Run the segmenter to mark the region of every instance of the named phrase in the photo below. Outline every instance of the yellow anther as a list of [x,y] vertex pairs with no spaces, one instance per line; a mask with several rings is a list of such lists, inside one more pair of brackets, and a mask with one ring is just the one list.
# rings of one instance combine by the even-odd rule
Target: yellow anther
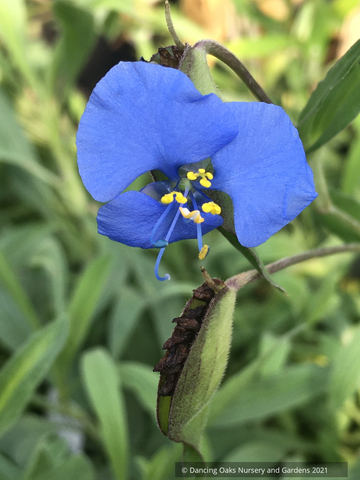
[[204,245],[199,253],[198,258],[201,260],[203,260],[207,255],[209,251],[209,247],[208,245]]
[[166,194],[161,198],[161,202],[164,204],[169,204],[173,202],[173,195],[169,193],[170,194]]
[[196,172],[188,172],[187,174],[187,178],[192,181],[197,180],[199,176],[201,178],[199,182],[204,188],[208,188],[211,186],[211,182],[209,180],[213,180],[213,176],[210,172],[206,172],[206,170],[202,168],[201,168]]
[[209,188],[211,186],[211,182],[205,178],[202,178],[200,181],[200,185],[201,185],[205,188]]
[[209,203],[204,203],[202,206],[202,210],[206,213],[210,213],[213,215],[217,214],[218,216],[221,212],[221,207],[215,203],[213,202],[207,202]]
[[185,197],[184,196],[181,192],[175,192],[174,191],[175,195],[176,198],[175,198],[177,202],[183,204],[187,203],[187,198]]
[[193,172],[188,172],[187,174],[187,178],[192,181],[196,180],[198,176],[199,175]]
[[175,200],[179,203],[183,204],[187,202],[187,198],[180,192],[173,191],[173,192],[166,194],[161,198],[161,202],[164,204],[169,204],[173,202],[175,196]]
[[183,217],[191,220],[195,222],[194,223],[198,224],[204,222],[204,219],[201,215],[198,209],[190,212],[187,208],[179,207],[179,209]]

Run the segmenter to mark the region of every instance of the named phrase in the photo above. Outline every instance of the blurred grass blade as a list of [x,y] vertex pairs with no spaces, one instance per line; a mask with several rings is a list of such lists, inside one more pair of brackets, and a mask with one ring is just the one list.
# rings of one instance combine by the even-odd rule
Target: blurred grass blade
[[360,239],[360,231],[359,227],[360,223],[360,204],[357,200],[333,189],[329,191],[331,201],[334,207],[332,205],[328,213],[323,213],[318,216],[320,222],[332,233],[338,236],[346,242],[358,242]]
[[309,153],[317,149],[327,142],[348,125],[357,115],[360,111],[360,39],[351,48],[331,69],[323,80],[312,94],[306,106],[300,115],[298,126],[300,136],[304,144],[306,152]]
[[244,368],[227,380],[216,393],[212,402],[209,415],[209,422],[213,424],[221,414],[226,411],[228,405],[236,402],[236,400],[241,393],[249,388],[254,379],[262,375],[267,377],[267,364],[272,363],[277,356],[277,350],[280,349],[284,350],[289,343],[289,339],[287,335],[284,335],[278,338],[277,344],[272,347],[266,349],[264,353],[260,355]]
[[[51,172],[38,163],[33,147],[28,141],[21,128],[16,121],[12,107],[9,101],[0,88],[0,163],[3,162],[22,168],[43,181],[52,184],[57,184],[57,177]],[[2,0],[0,0],[1,5]],[[1,11],[0,16],[1,19]]]
[[34,80],[33,73],[28,64],[25,48],[25,44],[26,20],[27,18],[25,2],[24,0],[0,0],[0,38],[2,38],[11,56],[13,61],[17,67],[27,79],[30,84],[34,84]]
[[53,3],[54,14],[61,26],[62,34],[55,51],[53,67],[51,71],[51,78],[54,90],[58,94],[67,95],[75,82],[79,73],[87,60],[95,41],[94,23],[93,16],[90,12],[68,1],[58,0]]
[[2,251],[0,249],[0,281],[4,286],[6,290],[7,290],[18,307],[23,313],[25,317],[28,321],[32,328],[35,329],[39,327],[41,323],[26,293],[23,289],[21,285]]
[[120,297],[114,309],[111,319],[108,331],[108,341],[110,352],[114,358],[118,358],[126,347],[132,333],[136,326],[141,313],[146,303],[146,301],[143,294],[133,288],[127,287],[125,284],[121,290]]
[[156,398],[158,383],[158,379],[150,366],[136,362],[124,362],[119,365],[120,377],[124,388],[131,390],[135,395],[139,401],[140,404],[149,412],[151,416],[154,416],[156,412]]
[[84,354],[81,362],[84,385],[91,403],[100,421],[105,446],[117,480],[127,480],[128,464],[128,436],[125,407],[119,386],[119,376],[114,362],[106,350],[101,349],[97,349]]
[[0,303],[1,307],[0,324],[0,344],[10,351],[14,350],[22,344],[34,330],[25,316],[13,299],[0,285]]
[[0,454],[0,476],[1,480],[18,480],[20,477],[21,470],[7,458],[2,454]]
[[[224,427],[239,425],[247,421],[266,418],[271,415],[305,403],[316,396],[326,391],[328,373],[327,369],[311,365],[297,365],[283,370],[274,375],[269,375],[259,380],[255,380],[249,384],[237,394],[233,398],[226,408],[212,424],[213,426]],[[216,396],[214,402],[216,407]]]
[[32,266],[43,268],[48,277],[50,294],[52,296],[55,316],[59,316],[65,311],[66,307],[65,298],[68,286],[68,268],[67,259],[61,244],[54,236],[48,236],[37,243],[33,252],[30,262]]
[[182,448],[181,444],[173,443],[158,449],[150,460],[143,457],[136,457],[137,463],[142,472],[141,480],[168,480],[173,475],[175,462],[179,462],[181,460]]
[[52,472],[50,477],[48,476],[44,476],[40,478],[36,477],[36,480],[47,480],[51,477],[51,480],[94,480],[95,477],[94,470],[87,456],[83,455],[78,455],[70,458]]
[[110,256],[100,256],[91,262],[83,273],[75,287],[72,299],[69,306],[70,328],[68,341],[64,350],[59,358],[59,362],[67,367],[71,362],[78,349],[82,344],[89,330],[94,313],[99,301],[107,279],[110,267]]
[[341,407],[345,400],[355,393],[356,390],[360,388],[360,328],[359,326],[354,329],[354,335],[350,342],[340,348],[334,360],[333,367],[331,371],[330,386],[329,390],[330,396],[330,402],[333,408],[337,409]]
[[55,359],[65,342],[68,329],[68,323],[66,318],[61,318],[33,334],[28,340],[5,365],[0,374],[0,434],[3,434],[16,421],[31,398],[38,384],[45,378]]

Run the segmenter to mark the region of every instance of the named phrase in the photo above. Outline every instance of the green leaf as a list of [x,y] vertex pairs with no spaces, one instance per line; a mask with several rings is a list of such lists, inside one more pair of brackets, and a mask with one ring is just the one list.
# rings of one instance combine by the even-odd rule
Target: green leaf
[[255,248],[248,248],[241,245],[236,236],[236,235],[227,231],[222,227],[218,227],[218,229],[223,236],[240,252],[259,273],[273,286],[282,292],[286,294],[286,292],[283,288],[273,281],[271,276],[267,271],[263,263],[256,253]]
[[323,368],[312,365],[296,365],[280,371],[274,375],[269,375],[265,377],[251,382],[235,396],[232,399],[228,404],[226,409],[216,418],[212,424],[213,427],[225,427],[239,425],[248,421],[262,419],[305,403],[326,390],[327,384],[327,370]]
[[143,407],[149,412],[151,416],[154,416],[156,412],[156,399],[158,383],[158,379],[150,366],[135,362],[125,362],[120,364],[119,368],[121,381],[125,389],[131,390],[136,396]]
[[25,46],[26,18],[26,6],[24,0],[12,0],[11,2],[7,0],[0,0],[0,38],[2,38],[15,64],[30,83],[34,82],[33,74],[27,61]]
[[359,347],[360,343],[360,327],[356,327],[353,332],[353,336],[350,342],[342,346],[339,350],[336,356],[331,370],[330,385],[329,391],[330,395],[330,402],[334,409],[340,408],[346,399],[350,397],[360,386],[360,351]]
[[11,427],[23,411],[33,394],[37,386],[45,377],[49,371],[55,359],[65,342],[67,334],[68,324],[67,319],[63,318],[54,322],[35,333],[28,340],[5,365],[0,374],[0,434],[2,434]]
[[64,313],[66,307],[65,302],[65,298],[68,285],[68,266],[64,251],[59,241],[54,236],[48,236],[38,241],[30,258],[30,262],[32,266],[43,268],[48,277],[50,290],[53,301],[55,315],[58,316]]
[[62,34],[56,49],[54,59],[54,63],[52,71],[52,81],[57,93],[61,92],[63,95],[67,95],[70,88],[75,82],[79,73],[87,60],[95,41],[94,22],[92,14],[87,10],[79,7],[68,1],[62,0],[58,0],[54,2],[54,13],[61,26]]
[[157,450],[151,459],[149,460],[142,457],[137,457],[137,462],[142,471],[142,480],[168,480],[173,475],[175,462],[179,462],[181,460],[182,446],[174,442],[173,444],[165,446]]
[[298,127],[300,136],[308,153],[317,149],[327,142],[349,124],[356,116],[360,110],[360,39],[351,48],[330,70],[323,81],[318,86],[312,94],[308,102],[300,116]]
[[70,328],[68,340],[65,348],[59,358],[59,363],[67,367],[85,339],[91,325],[91,321],[105,285],[111,264],[109,256],[100,256],[93,260],[87,267],[76,284],[72,298],[69,306]]
[[343,168],[342,183],[342,193],[349,195],[355,195],[360,183],[360,117],[357,117],[352,126],[356,131],[356,137],[350,145],[350,150]]
[[105,447],[115,474],[117,480],[127,480],[128,462],[128,438],[125,405],[121,393],[119,386],[119,376],[114,362],[106,350],[98,348],[83,355],[81,363],[83,379],[84,385],[90,401],[99,419],[104,440]]
[[20,474],[21,472],[19,468],[3,455],[1,453],[0,456],[0,478],[3,480],[18,480],[19,477],[20,479]]
[[170,439],[187,444],[199,452],[201,447],[201,442],[203,430],[206,425],[208,405],[222,379],[227,363],[231,340],[232,324],[232,318],[235,304],[236,292],[228,287],[223,287],[212,299],[207,310],[200,330],[191,348],[173,394],[169,411],[167,434]]
[[233,450],[225,457],[224,462],[272,462],[276,463],[282,460],[289,450],[285,447],[282,447],[268,443],[264,441],[252,441],[254,442],[249,442]]
[[56,468],[52,471],[50,476],[43,476],[35,480],[47,480],[51,477],[51,480],[93,480],[95,477],[95,473],[91,463],[88,458],[84,455],[78,455],[70,458],[60,466]]
[[326,226],[328,230],[338,236],[346,242],[356,242],[360,240],[360,203],[351,197],[335,190],[330,190],[330,196],[332,201],[336,208],[334,211],[330,209],[329,213],[325,213],[318,216],[320,222]]
[[142,311],[146,304],[146,301],[140,293],[133,288],[125,286],[121,290],[120,297],[110,318],[110,323],[108,333],[108,342],[110,351],[113,357],[119,357],[125,348],[133,331],[136,326]]
[[0,303],[1,307],[0,324],[0,343],[10,350],[14,350],[20,346],[28,337],[33,331],[29,323],[24,314],[11,296],[4,290],[0,284]]
[[21,285],[2,251],[0,249],[0,281],[11,296],[16,304],[22,312],[27,320],[33,329],[38,327],[40,325],[40,321],[26,293],[23,289]]
[[68,452],[68,448],[65,440],[56,435],[48,434],[41,437],[37,443],[28,461],[22,480],[38,480],[46,478],[52,478],[52,473],[54,469],[65,462]]
[[218,417],[226,410],[231,403],[234,403],[243,390],[244,392],[255,378],[259,377],[262,373],[266,375],[266,365],[269,361],[272,362],[272,358],[277,356],[277,349],[284,349],[289,340],[288,335],[284,335],[278,339],[277,344],[270,348],[267,348],[263,354],[259,356],[248,365],[236,374],[232,375],[221,387],[216,393],[212,402],[210,410],[209,421],[211,424],[215,422]]
[[[45,182],[55,185],[58,181],[56,176],[51,172],[45,168],[38,162],[34,149],[25,136],[22,129],[18,124],[15,118],[12,106],[0,88],[0,162],[3,162],[20,167]],[[0,0],[0,4],[5,0]],[[1,7],[0,9],[0,19],[1,17]]]

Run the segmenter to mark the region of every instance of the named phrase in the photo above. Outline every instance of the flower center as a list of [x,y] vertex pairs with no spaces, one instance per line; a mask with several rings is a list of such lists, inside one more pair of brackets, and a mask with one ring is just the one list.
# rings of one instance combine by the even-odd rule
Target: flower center
[[[197,231],[197,237],[199,252],[199,259],[201,260],[205,258],[209,251],[209,245],[202,245],[202,223],[206,221],[201,215],[197,202],[198,199],[202,212],[214,215],[218,215],[222,212],[220,206],[210,200],[203,192],[195,187],[192,182],[198,181],[203,188],[209,188],[211,184],[210,180],[213,180],[213,174],[200,167],[197,172],[187,172],[187,178],[180,181],[175,187],[173,191],[162,196],[160,200],[162,204],[167,205],[167,207],[153,228],[150,239],[154,247],[161,248],[155,266],[155,275],[157,279],[163,281],[171,278],[168,273],[164,277],[160,277],[158,271],[161,259],[179,218],[181,214],[185,222],[189,222],[193,221],[196,225]],[[172,222],[164,239],[155,239],[158,229],[168,216],[175,209],[175,213]],[[183,205],[188,204],[192,206],[191,210]],[[179,204],[178,208],[175,208],[175,203]]]

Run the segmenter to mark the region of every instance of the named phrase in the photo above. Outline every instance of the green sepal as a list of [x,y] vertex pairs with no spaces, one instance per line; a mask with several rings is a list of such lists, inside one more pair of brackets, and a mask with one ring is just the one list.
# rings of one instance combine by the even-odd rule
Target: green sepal
[[[199,332],[197,334],[188,354],[177,382],[174,391],[170,397],[164,397],[158,395],[158,419],[160,430],[171,439],[189,446],[184,450],[201,460],[201,444],[202,436],[207,420],[208,406],[222,379],[226,368],[231,341],[232,327],[232,320],[236,296],[236,291],[226,286],[218,280],[214,287],[216,292],[206,309]],[[207,303],[193,297],[188,303],[184,312]],[[163,374],[159,387],[163,384]]]

